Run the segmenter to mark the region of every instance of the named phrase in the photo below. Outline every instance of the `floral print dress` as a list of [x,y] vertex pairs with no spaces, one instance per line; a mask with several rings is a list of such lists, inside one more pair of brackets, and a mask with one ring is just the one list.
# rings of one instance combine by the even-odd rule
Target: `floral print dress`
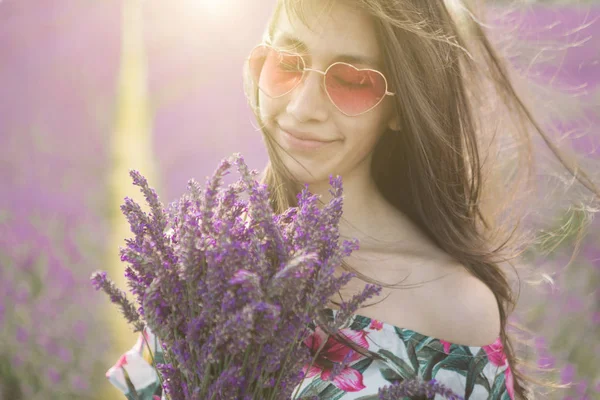
[[[314,365],[306,371],[306,378],[294,393],[296,398],[316,396],[324,400],[376,400],[378,389],[403,380],[419,377],[427,381],[434,379],[465,399],[478,400],[514,400],[513,377],[499,337],[494,343],[481,347],[476,347],[454,344],[359,315],[354,315],[341,331],[343,335],[356,344],[379,355],[381,359],[368,358],[329,337],[318,327],[311,325],[312,334],[306,339],[305,344],[314,351],[326,342]],[[162,354],[156,338],[150,331],[146,331],[133,348],[122,356],[106,375],[112,384],[123,391],[127,398],[133,400],[134,390],[140,400],[161,400],[160,382],[152,364],[152,355],[157,362],[162,361]],[[333,365],[341,363],[347,366],[333,374]],[[335,316],[336,310],[328,310],[330,318]],[[145,340],[149,342],[151,353],[144,344]]]

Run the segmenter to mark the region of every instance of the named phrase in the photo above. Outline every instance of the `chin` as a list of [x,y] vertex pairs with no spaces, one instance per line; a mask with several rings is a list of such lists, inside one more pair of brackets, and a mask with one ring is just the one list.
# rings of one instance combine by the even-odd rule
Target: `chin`
[[286,154],[282,154],[282,161],[291,174],[293,179],[303,185],[307,184],[311,185],[325,183],[329,184],[329,176],[333,174],[334,176],[333,168],[328,168],[322,161],[306,159],[294,155],[295,160]]

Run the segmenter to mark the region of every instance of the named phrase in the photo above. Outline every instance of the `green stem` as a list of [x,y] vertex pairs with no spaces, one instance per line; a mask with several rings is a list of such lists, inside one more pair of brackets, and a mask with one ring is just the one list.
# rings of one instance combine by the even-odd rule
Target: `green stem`
[[[259,348],[258,355],[256,359],[256,363],[254,365],[254,369],[252,374],[251,377],[254,377],[257,371],[257,368],[260,360],[260,356],[262,352],[264,346],[261,342],[261,344]],[[256,398],[257,391],[259,386],[258,382],[260,381],[258,380],[256,381],[255,382],[255,386],[253,392],[253,398]]]
[[205,368],[204,375],[202,380],[201,393],[204,395],[206,395],[206,386],[211,374],[211,367],[210,363],[207,363]]
[[[328,333],[327,336],[323,341],[321,345],[315,354],[310,364],[306,369],[307,373],[308,373],[319,355],[321,351],[324,347],[328,340],[330,335]],[[293,393],[292,398],[292,399],[296,398],[294,397],[299,394],[299,391],[306,378],[306,374],[303,374],[303,377],[301,381],[298,385],[295,392]]]
[[[327,342],[329,338],[329,334],[327,334],[327,336],[315,354],[310,364],[307,369],[307,373],[313,365],[316,359]],[[296,392],[298,392],[303,383],[306,378],[306,374],[304,374],[303,378],[299,385],[297,387]],[[293,398],[299,393],[294,393],[291,398]]]
[[289,348],[283,363],[280,368],[279,371],[280,372],[278,376],[277,381],[274,387],[274,390],[269,400],[273,400],[278,391],[277,389],[278,387],[283,374],[283,371],[285,371],[285,367],[290,356],[294,348],[297,347],[297,342],[299,338],[300,332],[297,332],[293,342],[294,345]]
[[[142,337],[146,346],[148,349],[154,369],[159,379],[160,384],[164,391],[163,381],[160,373],[158,370],[156,365],[154,356],[147,339],[146,336],[142,330]],[[169,396],[165,394],[167,398],[167,400],[169,400]],[[155,340],[156,342],[157,338],[155,335]]]
[[[244,359],[241,371],[241,375],[245,377],[246,370],[247,364],[249,358],[249,354],[250,354],[249,348],[247,348],[244,355]],[[248,382],[248,380],[246,383],[247,386]]]

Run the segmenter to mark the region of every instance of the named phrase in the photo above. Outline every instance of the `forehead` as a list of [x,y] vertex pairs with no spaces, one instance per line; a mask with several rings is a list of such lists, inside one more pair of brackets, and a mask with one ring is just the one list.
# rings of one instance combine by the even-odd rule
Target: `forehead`
[[369,60],[378,64],[380,60],[380,51],[373,23],[367,14],[344,4],[336,2],[328,10],[316,7],[308,12],[304,22],[293,14],[288,12],[283,6],[273,25],[272,42],[278,45],[294,45],[293,39],[300,41],[306,47],[299,50],[308,52],[313,58],[330,59],[339,57],[352,58]]

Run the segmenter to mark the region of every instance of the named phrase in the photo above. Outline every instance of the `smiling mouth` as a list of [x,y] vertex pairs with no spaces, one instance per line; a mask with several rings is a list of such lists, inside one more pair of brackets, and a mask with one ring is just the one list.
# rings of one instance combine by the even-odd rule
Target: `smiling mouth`
[[288,147],[300,150],[316,150],[330,145],[338,141],[337,140],[329,141],[324,141],[308,139],[304,139],[300,138],[285,130],[280,128],[281,135],[285,145]]

